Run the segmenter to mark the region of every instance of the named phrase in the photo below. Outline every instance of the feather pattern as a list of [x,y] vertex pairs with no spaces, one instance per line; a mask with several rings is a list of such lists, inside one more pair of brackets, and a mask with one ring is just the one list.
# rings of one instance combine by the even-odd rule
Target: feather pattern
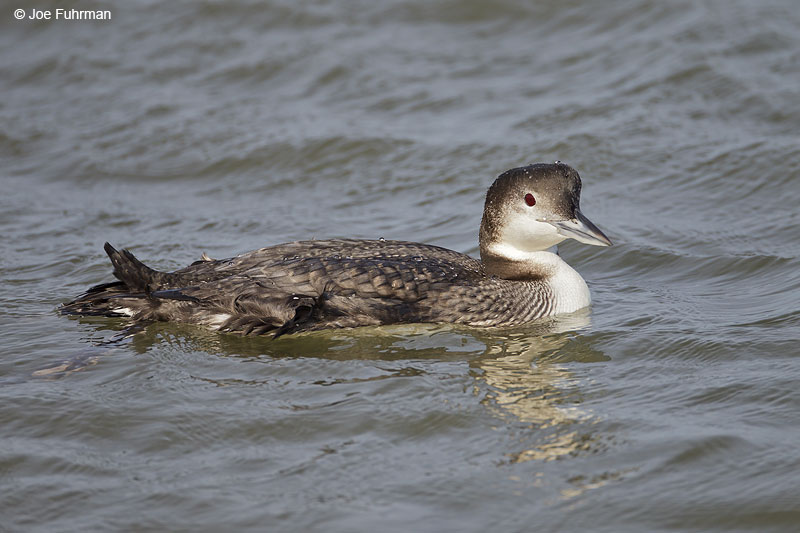
[[329,240],[294,242],[261,249],[229,259],[201,261],[171,273],[154,271],[125,250],[119,251],[105,244],[120,282],[95,286],[84,295],[61,308],[67,314],[123,316],[114,310],[131,309],[135,320],[167,320],[210,325],[215,317],[228,316],[218,329],[243,334],[260,334],[271,332],[276,335],[297,331],[384,324],[420,322],[448,322],[479,326],[505,326],[523,323],[548,314],[548,288],[540,281],[510,281],[487,275],[480,261],[466,255],[439,247],[411,242],[375,240]]

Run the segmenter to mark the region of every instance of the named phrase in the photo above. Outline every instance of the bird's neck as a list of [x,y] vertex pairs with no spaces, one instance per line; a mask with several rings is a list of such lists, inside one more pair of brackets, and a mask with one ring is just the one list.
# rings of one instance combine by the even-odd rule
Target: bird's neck
[[555,253],[548,251],[524,251],[507,244],[491,244],[486,246],[481,246],[481,259],[487,274],[514,281],[538,281],[543,283],[551,290],[555,300],[553,312],[558,313],[569,313],[587,306],[592,302],[587,284],[581,276]]

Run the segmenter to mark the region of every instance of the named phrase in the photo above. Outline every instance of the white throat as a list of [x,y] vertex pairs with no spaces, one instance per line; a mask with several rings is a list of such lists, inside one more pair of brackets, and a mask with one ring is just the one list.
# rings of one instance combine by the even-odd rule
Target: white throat
[[519,250],[528,251],[536,251],[545,250],[552,247],[565,240],[564,236],[559,234],[554,226],[548,223],[522,216],[510,216],[508,221],[502,228],[498,240],[499,243],[503,243]]

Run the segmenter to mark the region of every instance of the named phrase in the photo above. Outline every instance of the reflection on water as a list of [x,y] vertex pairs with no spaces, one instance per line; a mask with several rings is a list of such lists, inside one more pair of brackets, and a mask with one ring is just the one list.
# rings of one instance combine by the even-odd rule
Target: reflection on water
[[442,324],[412,324],[337,330],[328,330],[294,334],[274,339],[270,336],[257,336],[245,337],[232,334],[223,334],[200,326],[160,322],[151,324],[144,328],[133,330],[124,328],[121,319],[82,318],[71,318],[90,326],[98,332],[116,332],[112,338],[104,339],[93,336],[88,340],[95,345],[105,346],[126,344],[131,349],[142,355],[157,345],[172,346],[229,357],[246,358],[280,357],[306,357],[336,360],[397,360],[422,358],[447,359],[462,358],[486,353],[486,340],[470,335],[474,330]]
[[[310,414],[326,409],[350,409],[356,417],[369,417],[351,403],[359,398],[379,399],[367,409],[387,410],[389,420],[398,420],[398,434],[404,436],[430,431],[445,431],[448,425],[472,424],[476,411],[483,420],[479,426],[499,429],[503,434],[500,467],[524,463],[544,463],[572,457],[584,457],[605,448],[612,436],[597,427],[600,419],[583,400],[589,384],[577,363],[608,361],[610,357],[593,347],[593,336],[582,333],[591,326],[589,310],[539,322],[525,327],[501,330],[480,330],[444,325],[422,324],[321,331],[283,337],[278,339],[221,334],[198,326],[157,322],[139,330],[127,330],[121,320],[79,320],[89,346],[69,361],[34,372],[33,377],[49,379],[64,378],[79,370],[92,371],[111,355],[156,357],[167,363],[162,372],[180,372],[185,378],[180,386],[197,391],[193,383],[209,384],[244,398],[246,388],[261,389],[266,396],[275,392],[279,409]],[[565,478],[566,485],[557,488],[557,500],[569,500],[621,477],[622,471],[603,472]],[[441,400],[447,397],[446,383],[457,383],[465,405],[441,415]],[[545,482],[538,472],[534,478],[508,478],[529,487]]]
[[[574,332],[588,327],[590,323],[588,311],[539,324],[526,335],[517,334],[499,344],[487,343],[486,355],[471,361],[472,372],[476,380],[475,392],[478,396],[486,389],[482,402],[497,416],[504,419],[512,418],[526,424],[535,431],[535,444],[508,454],[512,463],[534,460],[547,461],[574,454],[591,447],[592,436],[585,431],[586,426],[591,424],[591,414],[581,407],[582,399],[579,385],[565,362],[555,362],[562,359],[564,351],[570,353],[573,360],[600,361],[609,359],[603,354],[592,349],[564,350],[571,344],[576,344]],[[574,428],[578,421],[583,422],[580,430]]]
[[[345,361],[364,360],[398,362],[426,360],[439,361],[466,361],[474,384],[471,390],[492,415],[511,425],[522,423],[526,428],[521,449],[509,450],[506,454],[512,464],[530,461],[549,461],[593,449],[597,441],[589,429],[593,423],[593,415],[584,405],[580,384],[574,373],[572,363],[606,361],[608,357],[591,346],[586,337],[577,333],[590,325],[589,310],[511,330],[478,330],[426,324],[324,331],[288,336],[275,340],[268,337],[244,337],[214,332],[198,326],[161,323],[153,324],[133,334],[117,333],[109,343],[102,343],[107,350],[113,350],[113,344],[124,342],[136,353],[144,354],[156,346],[177,348],[181,352],[201,352],[244,360],[263,361],[278,358],[314,358]],[[404,377],[416,378],[427,373],[413,364],[402,364],[391,368],[380,368],[377,375],[348,375],[315,380],[311,384],[323,386],[369,382]],[[55,367],[36,371],[35,376],[61,376],[97,363],[103,352],[94,351],[92,355],[82,355]],[[193,377],[218,386],[241,385],[267,385],[268,381],[238,376]],[[119,328],[115,321],[91,322],[96,329]]]

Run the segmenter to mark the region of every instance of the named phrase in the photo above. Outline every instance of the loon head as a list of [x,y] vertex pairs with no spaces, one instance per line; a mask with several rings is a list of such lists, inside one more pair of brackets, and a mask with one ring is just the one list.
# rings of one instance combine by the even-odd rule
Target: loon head
[[480,232],[480,249],[482,260],[488,264],[502,260],[516,260],[528,253],[546,250],[569,238],[591,245],[608,246],[612,243],[579,209],[581,182],[579,174],[569,166],[558,161],[553,164],[535,164],[506,171],[497,178],[487,192]]

